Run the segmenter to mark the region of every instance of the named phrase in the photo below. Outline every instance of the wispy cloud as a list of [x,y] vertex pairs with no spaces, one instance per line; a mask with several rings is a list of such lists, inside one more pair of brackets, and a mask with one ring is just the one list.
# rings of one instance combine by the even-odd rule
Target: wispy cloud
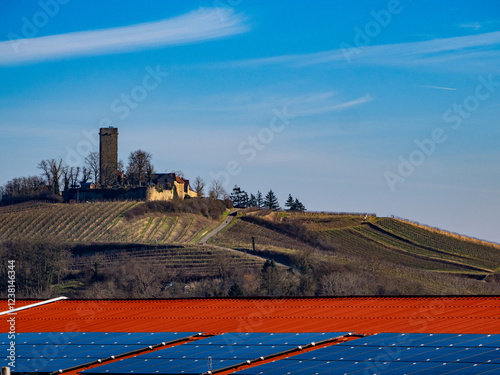
[[[202,102],[197,104],[196,111],[200,111],[206,116],[214,114],[220,119],[223,112],[227,117],[231,114],[235,114],[243,119],[254,118],[260,116],[269,117],[273,109],[277,109],[281,110],[286,107],[286,112],[296,116],[309,116],[341,111],[373,101],[374,97],[369,93],[357,98],[348,100],[339,94],[332,91],[325,92],[313,92],[303,93],[299,95],[287,95],[271,93],[264,93],[259,92],[238,94],[232,93],[229,95],[215,95],[211,97],[204,98]],[[182,111],[188,109],[193,111],[191,104],[186,108],[181,106]]]
[[493,32],[474,35],[446,38],[415,42],[357,47],[351,49],[343,48],[308,54],[275,56],[266,58],[237,61],[227,64],[233,67],[242,67],[281,64],[288,64],[292,66],[300,67],[321,64],[346,64],[350,62],[354,64],[369,65],[398,66],[433,65],[443,66],[449,68],[446,64],[451,62],[456,63],[460,62],[468,63],[467,66],[484,66],[498,70],[498,61],[500,57],[500,32]]
[[487,28],[496,27],[500,24],[500,21],[496,20],[488,20],[484,21],[484,20],[480,22],[477,21],[458,24],[457,27],[464,29],[472,29],[476,31],[479,30]]
[[242,15],[234,13],[231,9],[215,8],[203,8],[180,16],[159,21],[109,29],[76,32],[35,38],[19,39],[0,42],[0,65],[8,65],[25,62],[39,61],[56,58],[87,55],[96,55],[134,51],[146,48],[154,48],[171,45],[187,44],[216,39],[245,32],[249,29]]
[[471,28],[475,30],[478,30],[482,28],[482,24],[479,22],[473,22],[469,23],[464,23],[459,25],[460,28]]
[[302,105],[297,107],[293,112],[294,114],[302,116],[320,114],[345,110],[352,107],[358,106],[362,104],[370,102],[374,99],[370,94],[366,94],[359,98],[353,100],[341,102],[332,102],[331,100],[328,102],[323,101],[319,101],[315,104],[307,103],[307,106]]
[[458,89],[454,88],[445,87],[437,86],[421,85],[417,85],[417,87],[428,88],[432,89],[445,90],[455,91]]

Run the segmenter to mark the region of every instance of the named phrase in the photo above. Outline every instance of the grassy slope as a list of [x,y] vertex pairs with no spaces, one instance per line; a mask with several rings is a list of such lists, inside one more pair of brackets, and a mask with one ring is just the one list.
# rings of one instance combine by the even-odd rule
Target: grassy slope
[[296,256],[303,254],[314,254],[317,260],[347,267],[354,272],[367,273],[376,277],[380,276],[396,280],[411,294],[413,290],[431,294],[466,294],[470,293],[483,294],[493,293],[490,285],[470,277],[481,279],[497,271],[500,264],[500,246],[441,232],[395,219],[370,217],[366,223],[361,216],[321,214],[295,214],[282,213],[267,218],[277,223],[293,223],[300,224],[316,234],[334,250],[319,251],[309,244],[253,223],[240,221],[236,224],[213,239],[212,243],[240,249],[249,249],[254,236],[257,251],[261,251]]
[[[500,245],[483,242],[437,231],[396,219],[370,217],[365,223],[361,216],[321,214],[297,214],[281,213],[264,217],[277,223],[298,223],[317,235],[335,249],[337,255],[384,259],[423,269],[440,271],[485,274],[498,270],[500,266]],[[169,244],[195,244],[204,234],[217,227],[220,222],[199,215],[187,214],[154,215],[127,220],[122,216],[139,202],[104,202],[88,204],[38,204],[0,208],[0,240],[33,239],[56,239],[71,243],[148,243]],[[299,250],[314,251],[314,247],[295,238],[242,220],[230,226],[211,242],[217,244],[238,249],[250,249],[254,236],[257,248],[282,252],[293,253]]]
[[394,261],[402,264],[430,270],[453,271],[486,274],[495,271],[500,265],[500,246],[463,237],[459,239],[456,235],[436,231],[392,218],[369,218],[366,222],[359,216],[316,214],[318,215],[292,215],[282,214],[280,220],[286,222],[295,222],[304,225],[310,230],[327,240],[339,252],[350,255],[377,257]]
[[[500,246],[445,233],[391,218],[370,218],[365,223],[362,217],[349,215],[273,213],[264,217],[275,223],[296,223],[304,226],[331,247],[331,251],[319,251],[313,246],[292,235],[287,235],[252,223],[239,220],[211,240],[212,244],[243,250],[250,250],[253,236],[258,250],[264,255],[273,254],[290,258],[302,254],[313,254],[317,260],[348,267],[357,272],[369,272],[374,275],[380,275],[404,282],[410,282],[427,292],[438,293],[443,290],[440,284],[457,282],[458,278],[451,279],[452,275],[465,275],[480,278],[499,270],[500,264]],[[88,204],[38,204],[0,208],[0,240],[35,239],[58,239],[70,243],[91,243],[156,244],[178,244],[182,246],[175,250],[164,249],[157,253],[152,252],[136,255],[151,260],[156,257],[176,267],[190,264],[194,273],[211,266],[210,259],[214,259],[214,248],[194,246],[205,233],[217,227],[219,221],[192,214],[154,215],[127,220],[122,216],[139,202],[105,202]],[[262,260],[242,254],[242,259],[235,260],[242,266],[258,266]],[[485,292],[480,284],[468,284],[463,287],[456,287],[457,293],[463,293],[465,289],[479,293]]]

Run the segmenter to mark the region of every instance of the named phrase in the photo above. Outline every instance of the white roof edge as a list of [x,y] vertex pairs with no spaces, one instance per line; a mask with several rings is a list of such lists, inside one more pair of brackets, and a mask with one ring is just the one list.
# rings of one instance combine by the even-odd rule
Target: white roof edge
[[28,305],[27,305],[17,308],[10,309],[6,311],[0,312],[0,316],[3,315],[16,313],[23,310],[32,308],[51,303],[59,301],[68,299],[68,297],[62,296],[60,297],[59,297],[43,301]]

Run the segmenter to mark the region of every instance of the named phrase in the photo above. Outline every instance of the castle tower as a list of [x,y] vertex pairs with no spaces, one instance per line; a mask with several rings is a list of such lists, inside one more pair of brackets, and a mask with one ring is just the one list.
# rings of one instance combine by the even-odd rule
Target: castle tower
[[118,163],[118,129],[113,127],[101,128],[99,133],[100,137],[100,184],[103,186],[111,186],[116,184]]

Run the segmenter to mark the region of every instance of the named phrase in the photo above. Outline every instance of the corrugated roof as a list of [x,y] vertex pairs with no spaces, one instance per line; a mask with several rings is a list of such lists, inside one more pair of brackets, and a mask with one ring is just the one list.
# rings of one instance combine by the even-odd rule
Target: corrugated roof
[[[48,332],[52,331],[143,332],[178,331],[195,331],[211,333],[236,332],[322,332],[351,331],[364,334],[384,332],[459,333],[483,333],[500,334],[500,297],[333,297],[329,298],[300,298],[266,299],[260,298],[228,299],[119,300],[66,300],[21,311],[16,316],[16,332]],[[1,332],[8,332],[7,319],[1,319]],[[17,307],[37,301],[17,301]],[[7,301],[3,300],[1,309],[6,311]]]

